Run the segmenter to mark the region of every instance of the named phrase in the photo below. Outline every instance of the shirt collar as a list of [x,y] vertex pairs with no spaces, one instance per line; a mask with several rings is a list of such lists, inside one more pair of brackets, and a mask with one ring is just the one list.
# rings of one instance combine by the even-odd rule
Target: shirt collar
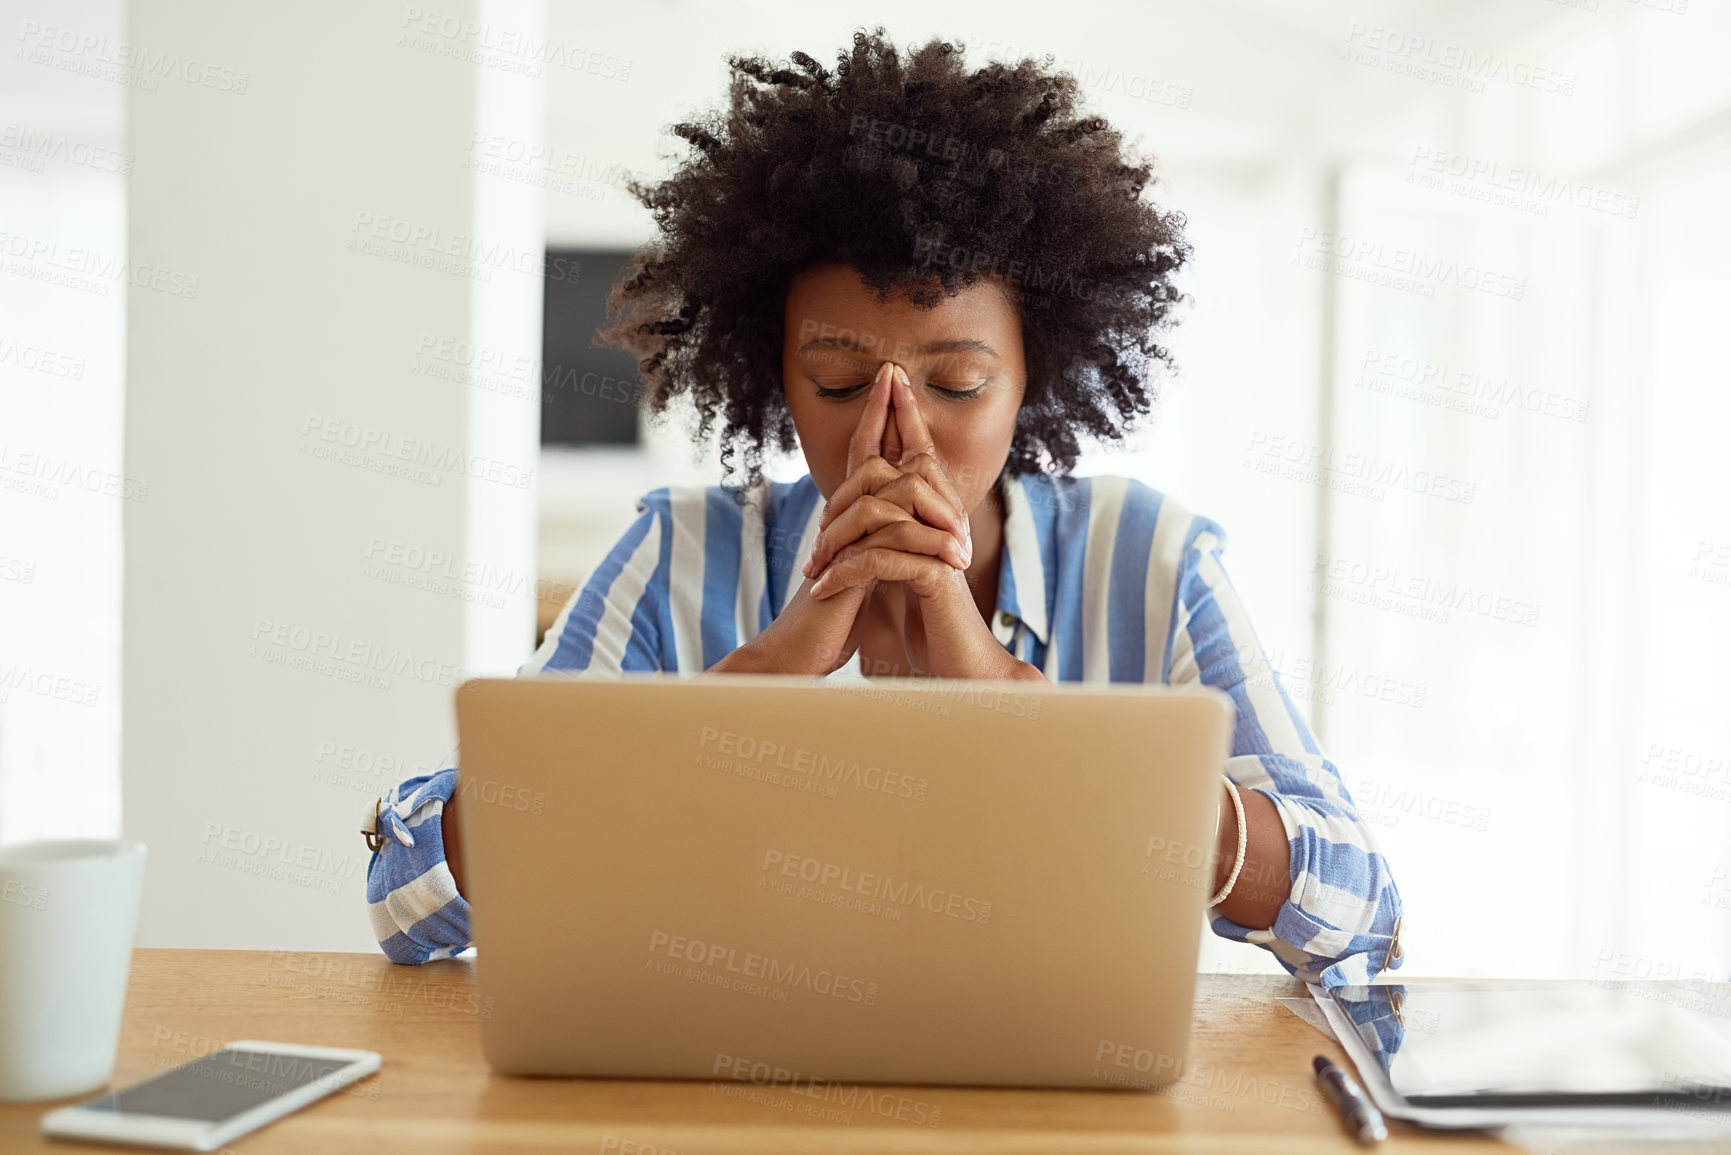
[[1023,476],[1005,476],[1002,480],[1005,514],[1002,541],[996,610],[1000,614],[1008,614],[1025,624],[1043,646],[1048,643],[1048,591],[1045,577],[1043,544],[1040,535],[1040,521],[1034,517]]

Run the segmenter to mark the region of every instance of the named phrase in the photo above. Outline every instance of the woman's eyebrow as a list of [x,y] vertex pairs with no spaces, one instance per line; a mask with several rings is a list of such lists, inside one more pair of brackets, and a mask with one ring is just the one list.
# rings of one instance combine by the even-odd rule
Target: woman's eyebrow
[[[948,339],[928,343],[920,349],[921,353],[929,354],[942,353],[977,353],[994,358],[999,358],[1000,354],[986,342],[976,339]],[[865,355],[876,355],[874,348],[863,343],[854,335],[839,336],[813,339],[797,350],[796,357],[821,349],[837,349]]]

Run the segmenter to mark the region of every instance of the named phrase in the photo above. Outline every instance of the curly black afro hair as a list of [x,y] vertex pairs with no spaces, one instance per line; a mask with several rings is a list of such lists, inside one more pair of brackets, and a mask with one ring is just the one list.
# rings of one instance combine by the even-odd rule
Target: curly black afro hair
[[987,276],[1008,284],[1021,313],[1028,378],[1005,473],[1068,472],[1078,459],[1080,432],[1102,440],[1119,440],[1154,401],[1153,372],[1173,359],[1154,339],[1184,298],[1173,279],[1190,256],[1182,213],[1163,213],[1140,197],[1154,181],[1151,165],[1121,160],[1121,135],[1098,116],[1078,114],[1076,78],[1044,70],[1032,59],[965,70],[962,45],[935,39],[902,58],[878,28],[857,31],[832,72],[797,50],[790,66],[733,55],[730,107],[672,127],[694,150],[672,178],[650,186],[633,179],[625,185],[655,216],[660,236],[639,251],[608,299],[609,323],[594,340],[637,353],[650,409],[660,415],[677,394],[691,394],[707,439],[718,411],[725,416],[721,465],[730,475],[742,444],[748,485],[759,480],[766,443],[790,453],[798,444],[781,383],[785,295],[793,274],[831,261],[854,265],[882,303],[898,291],[917,307],[931,307]]

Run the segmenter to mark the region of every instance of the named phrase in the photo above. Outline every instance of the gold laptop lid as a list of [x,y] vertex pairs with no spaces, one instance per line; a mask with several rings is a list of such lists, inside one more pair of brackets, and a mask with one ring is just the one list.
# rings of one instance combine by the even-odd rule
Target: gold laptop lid
[[457,691],[466,868],[481,991],[495,1011],[482,1025],[484,1053],[501,1073],[729,1078],[743,1065],[844,1081],[1100,1086],[1101,1055],[1146,1054],[1138,1084],[1158,1087],[1178,1074],[1186,1047],[1220,779],[1234,720],[1229,698],[1217,691],[1140,685],[884,680],[839,685],[771,675],[698,678],[651,674],[612,678],[476,679]]

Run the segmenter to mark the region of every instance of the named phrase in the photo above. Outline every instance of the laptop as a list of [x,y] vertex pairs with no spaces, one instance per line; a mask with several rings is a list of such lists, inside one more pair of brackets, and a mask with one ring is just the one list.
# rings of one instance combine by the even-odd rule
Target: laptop
[[1211,688],[904,678],[835,683],[791,676],[642,673],[607,679],[561,676],[469,680],[456,693],[467,897],[471,901],[484,1056],[500,1074],[1155,1089],[1178,1078],[1186,1055],[1222,768],[1234,726],[1230,698]]

